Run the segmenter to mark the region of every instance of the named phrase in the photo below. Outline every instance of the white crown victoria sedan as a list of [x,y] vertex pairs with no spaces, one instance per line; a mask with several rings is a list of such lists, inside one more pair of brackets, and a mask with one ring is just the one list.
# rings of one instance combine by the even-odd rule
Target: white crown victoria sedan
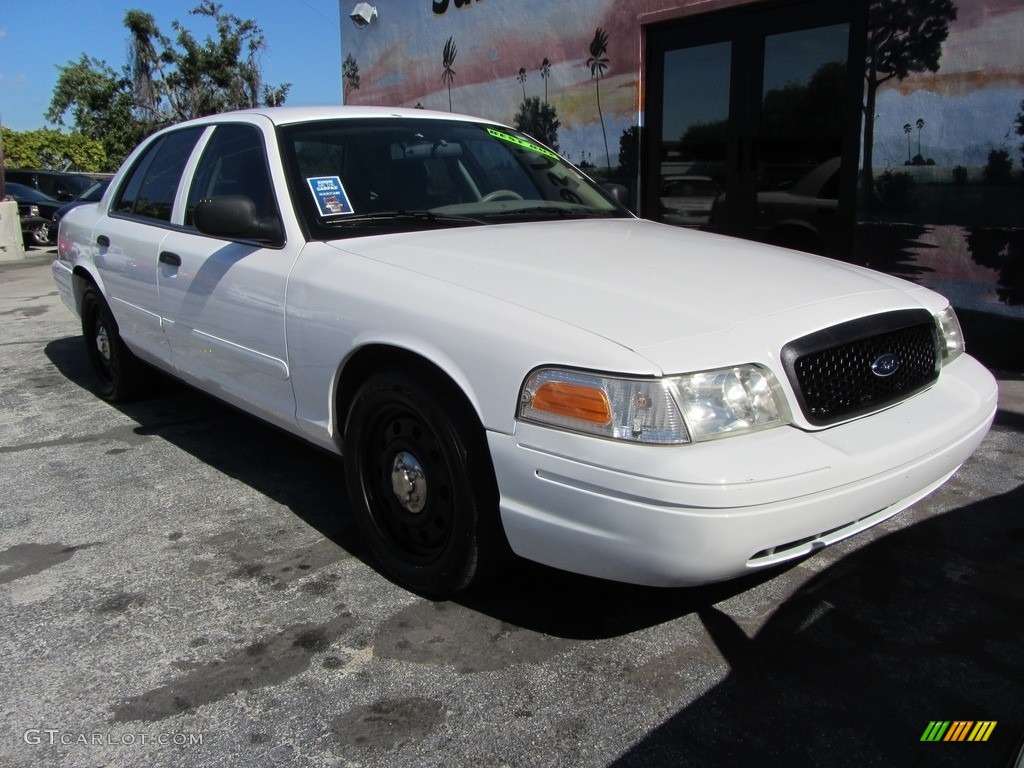
[[144,394],[147,363],[343,457],[352,514],[385,573],[425,595],[448,596],[481,581],[507,551],[569,571],[639,584],[678,587],[728,579],[802,556],[884,521],[941,485],[976,449],[995,416],[997,389],[992,375],[965,353],[957,319],[945,298],[905,281],[822,258],[639,220],[578,170],[521,132],[486,120],[415,110],[336,108],[267,109],[224,114],[175,125],[150,137],[127,159],[100,202],[75,208],[62,221],[53,273],[63,301],[81,317],[85,345],[103,397],[116,401]]

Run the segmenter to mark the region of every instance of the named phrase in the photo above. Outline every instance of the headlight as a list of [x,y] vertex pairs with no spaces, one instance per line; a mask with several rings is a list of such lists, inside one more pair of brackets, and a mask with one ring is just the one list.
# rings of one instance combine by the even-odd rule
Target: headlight
[[529,376],[523,386],[517,416],[523,420],[596,436],[647,444],[679,444],[778,425],[785,421],[771,375],[757,366],[744,366],[657,379],[637,379],[550,368],[540,369]]
[[948,306],[943,310],[934,316],[939,332],[941,360],[942,365],[946,365],[965,352],[965,345],[962,330],[952,306]]
[[783,399],[776,395],[773,376],[754,364],[681,376],[674,379],[679,401],[694,440],[708,439],[738,432],[777,426],[786,420],[778,404]]

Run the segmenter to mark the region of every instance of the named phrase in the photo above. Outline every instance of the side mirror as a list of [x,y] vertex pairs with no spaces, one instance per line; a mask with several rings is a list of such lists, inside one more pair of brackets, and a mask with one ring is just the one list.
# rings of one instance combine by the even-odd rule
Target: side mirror
[[280,244],[284,240],[282,226],[278,217],[259,218],[253,201],[249,197],[238,195],[230,195],[202,201],[197,204],[193,212],[193,220],[197,229],[204,234],[221,238],[250,240],[271,244]]

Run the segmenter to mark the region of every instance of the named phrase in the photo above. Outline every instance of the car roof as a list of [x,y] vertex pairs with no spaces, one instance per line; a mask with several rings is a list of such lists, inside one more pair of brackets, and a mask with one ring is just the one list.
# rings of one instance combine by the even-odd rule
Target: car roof
[[497,125],[501,124],[488,119],[462,114],[412,108],[327,105],[321,106],[287,107],[273,107],[232,111],[188,121],[189,125],[221,122],[234,116],[261,116],[278,126],[323,120],[373,118],[411,118],[441,120],[467,120]]

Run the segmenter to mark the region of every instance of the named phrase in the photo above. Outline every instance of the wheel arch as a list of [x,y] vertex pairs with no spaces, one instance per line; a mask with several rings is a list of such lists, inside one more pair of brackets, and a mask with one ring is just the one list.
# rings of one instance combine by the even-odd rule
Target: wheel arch
[[333,432],[336,445],[341,451],[344,438],[345,423],[350,406],[361,385],[376,372],[389,369],[411,371],[431,377],[449,389],[451,394],[459,398],[469,414],[473,415],[482,433],[484,423],[478,401],[473,395],[466,376],[452,363],[442,364],[422,353],[403,346],[384,342],[366,343],[352,351],[341,364],[336,375],[332,408],[334,424]]
[[105,299],[105,292],[96,276],[91,273],[88,269],[79,264],[74,267],[72,271],[72,290],[77,312],[81,316],[81,310],[82,298],[85,291],[90,286],[95,287]]

